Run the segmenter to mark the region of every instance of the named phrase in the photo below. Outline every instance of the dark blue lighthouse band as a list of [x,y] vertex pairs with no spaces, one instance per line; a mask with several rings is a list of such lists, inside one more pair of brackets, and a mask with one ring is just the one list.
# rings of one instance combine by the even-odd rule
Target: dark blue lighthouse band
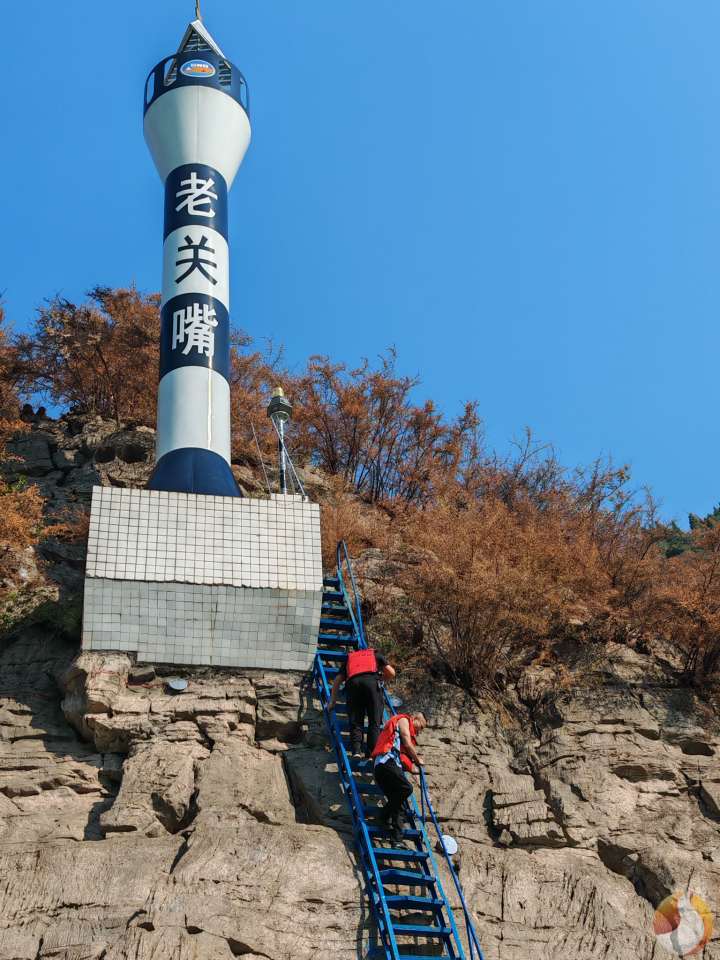
[[165,186],[164,230],[163,239],[176,229],[192,225],[208,227],[218,232],[227,240],[228,230],[227,184],[222,175],[212,167],[199,163],[183,164],[176,168],[168,175]]
[[146,80],[144,102],[144,115],[160,96],[184,86],[199,85],[212,87],[235,99],[249,116],[249,96],[247,84],[240,70],[233,64],[212,51],[189,51],[168,57],[154,67]]
[[222,301],[200,293],[187,293],[175,297],[166,302],[161,311],[161,340],[160,379],[173,370],[185,366],[199,366],[214,370],[229,382],[230,376],[229,313]]

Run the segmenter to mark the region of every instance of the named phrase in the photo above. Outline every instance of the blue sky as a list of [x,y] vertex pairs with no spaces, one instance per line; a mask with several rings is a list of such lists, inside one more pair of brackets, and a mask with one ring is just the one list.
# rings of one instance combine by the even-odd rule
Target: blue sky
[[[320,352],[351,364],[396,345],[399,370],[423,377],[416,397],[433,396],[450,417],[467,398],[478,398],[491,442],[505,450],[509,436],[529,425],[540,440],[553,442],[568,466],[606,453],[632,465],[635,482],[652,486],[666,517],[707,512],[720,501],[717,386],[720,229],[720,4],[706,0],[533,0],[203,0],[204,22],[249,81],[253,141],[230,195],[231,317],[256,337],[274,336],[294,363]],[[45,296],[80,299],[95,283],[160,288],[163,192],[142,137],[143,80],[156,62],[175,50],[194,11],[192,0],[26,0],[3,9],[5,47],[0,115],[4,139],[0,162],[3,188],[0,281],[9,315],[21,329]]]

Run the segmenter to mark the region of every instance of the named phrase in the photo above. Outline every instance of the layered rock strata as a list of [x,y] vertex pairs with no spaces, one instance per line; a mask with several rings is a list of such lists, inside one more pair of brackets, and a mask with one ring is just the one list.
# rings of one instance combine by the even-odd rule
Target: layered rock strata
[[[5,648],[0,664],[0,960],[122,960],[165,957],[207,960],[233,956],[319,959],[363,957],[374,932],[353,849],[350,826],[322,719],[303,675],[186,669],[187,691],[173,696],[152,667],[135,667],[125,655],[83,654],[36,627]],[[619,960],[663,958],[652,931],[653,908],[670,892],[692,888],[714,908],[720,887],[720,818],[718,814],[720,730],[713,712],[675,682],[672,667],[613,644],[564,647],[556,664],[526,667],[516,688],[511,683],[505,710],[477,704],[453,688],[433,685],[408,671],[398,688],[409,704],[426,708],[431,723],[421,742],[430,789],[443,829],[459,841],[457,864],[485,953],[490,960],[610,957]],[[717,935],[703,952],[705,960],[720,958]],[[583,676],[583,685],[567,686],[568,671]]]

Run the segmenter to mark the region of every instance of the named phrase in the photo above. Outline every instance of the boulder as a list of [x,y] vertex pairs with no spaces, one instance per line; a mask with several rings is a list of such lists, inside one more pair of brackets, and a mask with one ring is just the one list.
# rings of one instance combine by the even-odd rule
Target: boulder
[[15,472],[31,477],[42,477],[54,470],[52,457],[58,446],[57,440],[51,435],[40,433],[31,433],[17,437],[14,441],[7,444],[6,451],[8,457],[13,458],[8,461],[8,467]]
[[258,741],[275,739],[286,743],[298,743],[302,736],[300,687],[286,681],[279,681],[272,679],[265,679],[255,683],[255,689],[257,696],[257,714],[256,733]]
[[73,662],[59,677],[58,686],[65,695],[62,706],[66,719],[83,738],[90,740],[94,738],[94,729],[88,722],[88,717],[97,714],[110,714],[115,701],[126,695],[126,684],[130,669],[130,660],[125,654],[103,655],[84,651],[76,657]]
[[701,789],[701,796],[711,813],[720,818],[720,782],[707,782],[702,784]]
[[240,736],[233,735],[220,742],[216,742],[208,760],[200,767],[197,797],[198,823],[224,823],[251,820],[278,825],[295,823],[296,817],[289,786],[280,757],[259,749]]
[[209,757],[209,752],[199,744],[173,743],[158,739],[148,742],[134,742],[124,763],[120,791],[114,804],[100,819],[100,828],[103,835],[120,832],[140,832],[150,836],[159,836],[165,831],[175,834],[189,817],[195,789],[195,777],[199,762]]

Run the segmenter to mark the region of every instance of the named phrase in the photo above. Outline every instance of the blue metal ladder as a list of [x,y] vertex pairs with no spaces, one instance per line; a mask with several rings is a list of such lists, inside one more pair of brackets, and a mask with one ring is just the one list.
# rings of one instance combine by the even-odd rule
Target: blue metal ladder
[[[366,888],[378,926],[378,942],[366,955],[367,960],[435,960],[439,958],[467,960],[450,904],[444,893],[425,827],[426,807],[436,829],[463,907],[471,960],[483,958],[469,912],[428,795],[424,775],[421,771],[421,812],[413,796],[407,804],[406,815],[407,827],[403,830],[404,850],[390,846],[390,831],[376,821],[382,792],[374,782],[372,761],[352,760],[349,754],[349,728],[346,705],[339,698],[335,710],[329,710],[332,683],[351,650],[367,648],[356,586],[345,542],[338,544],[338,576],[325,579],[314,679],[328,728],[352,822]],[[347,565],[355,601],[353,609],[342,573],[343,559]],[[394,710],[386,694],[385,720]]]

